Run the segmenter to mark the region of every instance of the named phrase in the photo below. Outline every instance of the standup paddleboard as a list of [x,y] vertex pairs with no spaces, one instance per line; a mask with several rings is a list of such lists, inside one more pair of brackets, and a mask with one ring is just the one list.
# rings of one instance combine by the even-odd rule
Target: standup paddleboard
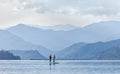
[[53,64],[61,64],[58,62],[53,62]]

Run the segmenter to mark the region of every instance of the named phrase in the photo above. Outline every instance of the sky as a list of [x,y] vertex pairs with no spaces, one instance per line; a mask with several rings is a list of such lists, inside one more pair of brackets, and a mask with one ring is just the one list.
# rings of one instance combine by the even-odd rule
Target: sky
[[69,24],[77,26],[85,26],[89,24],[98,22],[103,21],[120,21],[120,0],[0,0],[0,27],[1,29],[4,28],[15,25],[20,24],[30,24],[34,25],[47,26],[60,25],[60,24],[64,25],[65,24]]

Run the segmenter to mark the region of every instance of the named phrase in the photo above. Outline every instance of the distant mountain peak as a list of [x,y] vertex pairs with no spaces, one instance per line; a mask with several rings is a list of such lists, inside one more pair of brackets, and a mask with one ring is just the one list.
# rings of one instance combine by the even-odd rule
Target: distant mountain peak
[[97,27],[95,26],[102,27],[103,26],[104,27],[108,27],[109,26],[110,27],[115,25],[119,25],[120,23],[120,21],[100,21],[102,22],[93,23],[84,27],[84,28],[89,27]]
[[15,26],[19,27],[33,27],[27,24],[19,24],[17,25],[12,27],[17,27]]
[[7,29],[14,28],[21,28],[28,27],[28,25],[24,24],[19,24],[12,26],[7,28]]
[[67,31],[72,30],[80,27],[68,24],[64,24],[66,25],[59,25],[47,26],[34,25],[26,25],[29,26],[42,29],[47,30],[62,31]]
[[78,28],[80,27],[78,27],[70,24],[66,24],[64,25],[60,25],[48,26],[40,26],[40,28],[45,29],[49,29],[57,31],[64,30],[62,31],[67,31],[72,30]]
[[17,25],[12,27],[12,28],[17,27],[21,27],[19,28],[24,27],[22,28],[27,27],[32,27],[42,29],[48,30],[61,31],[66,31],[73,30],[79,28],[80,28],[80,27],[69,24],[61,25],[47,26],[41,26],[37,25],[25,24],[19,24]]

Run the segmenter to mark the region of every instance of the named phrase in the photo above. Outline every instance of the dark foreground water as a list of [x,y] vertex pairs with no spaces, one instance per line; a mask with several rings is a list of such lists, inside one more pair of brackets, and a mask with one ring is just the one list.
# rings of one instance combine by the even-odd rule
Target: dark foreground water
[[59,60],[56,62],[59,62],[59,64],[53,65],[50,66],[48,61],[46,60],[19,60],[13,61],[3,60],[5,61],[0,61],[0,74],[120,74],[120,61],[87,61],[83,60],[85,61],[75,60]]

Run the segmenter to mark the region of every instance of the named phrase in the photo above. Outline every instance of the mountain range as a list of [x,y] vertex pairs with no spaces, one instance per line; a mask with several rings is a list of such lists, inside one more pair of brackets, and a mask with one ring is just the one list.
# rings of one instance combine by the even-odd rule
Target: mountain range
[[24,51],[29,50],[38,50],[40,53],[41,54],[45,56],[48,56],[50,54],[50,50],[40,45],[36,45],[26,41],[21,38],[20,37],[13,34],[8,31],[4,30],[0,30],[0,49],[5,50],[26,50]]
[[75,43],[82,42],[88,43],[92,43],[96,42],[103,41],[103,42],[112,40],[117,39],[119,39],[120,37],[120,29],[119,31],[120,26],[120,22],[116,21],[107,21],[105,22],[101,22],[92,24],[82,28],[77,28],[72,30],[66,31],[62,30],[58,31],[56,31],[52,29],[44,29],[28,26],[29,25],[20,24],[16,26],[8,28],[7,30],[12,33],[27,41],[36,45],[41,45],[47,48],[48,48],[53,51],[54,49],[55,51],[63,49]]
[[60,59],[70,59],[74,60],[72,59],[77,60],[106,60],[113,59],[111,60],[117,59],[117,60],[119,59],[120,60],[120,39],[116,40],[114,40],[106,42],[102,42],[90,43],[80,43],[74,44],[69,47],[65,48],[65,49],[58,52],[57,55],[59,58]]
[[[35,27],[23,24],[21,24],[8,28],[4,30],[0,30],[0,49],[5,50],[7,50],[13,53],[14,55],[19,56],[23,59],[47,59],[50,54],[56,54],[58,59],[76,59],[74,60],[83,59],[87,60],[92,59],[100,60],[107,59],[120,59],[119,57],[115,57],[119,55],[120,35],[120,29],[119,31],[120,26],[120,22],[118,21],[107,21],[105,22],[101,22],[92,24],[85,27],[74,27],[74,29],[70,30],[56,30],[53,28],[44,29],[39,27]],[[114,52],[114,53],[111,52],[115,51]],[[63,24],[62,26],[64,27]],[[68,26],[67,24],[66,26]],[[28,55],[25,55],[26,54]],[[108,56],[109,55],[111,56]]]
[[22,60],[39,60],[48,59],[42,55],[36,50],[25,50],[27,51],[23,50],[9,50],[9,52],[10,52],[17,56],[20,56]]
[[48,26],[35,26],[40,28],[43,29],[47,29],[45,30],[50,29],[51,29],[55,31],[66,31],[73,30],[79,28],[78,26],[75,26],[68,24],[64,25],[60,25]]
[[106,50],[106,51],[99,53],[95,59],[96,60],[100,59],[101,60],[120,60],[120,47],[118,46],[119,47],[114,47]]
[[18,56],[13,55],[13,54],[8,51],[1,50],[0,53],[0,60],[20,60],[22,59]]

